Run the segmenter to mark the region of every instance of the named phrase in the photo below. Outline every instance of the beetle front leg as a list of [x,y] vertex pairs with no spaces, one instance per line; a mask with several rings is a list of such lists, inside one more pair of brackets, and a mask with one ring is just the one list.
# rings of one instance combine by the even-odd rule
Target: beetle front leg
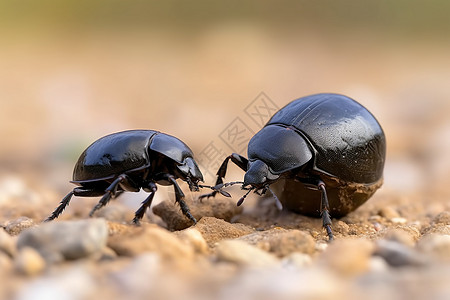
[[[217,179],[215,185],[216,186],[223,183],[223,179],[226,175],[226,173],[228,166],[229,159],[246,173],[248,166],[248,159],[238,154],[234,153],[225,158],[225,159],[218,170],[216,174],[217,175]],[[206,194],[200,195],[198,200],[202,200],[203,198],[207,198],[214,197],[219,192],[217,191],[213,191],[213,192]]]
[[53,211],[51,215],[44,220],[44,222],[48,222],[56,218],[63,212],[65,208],[69,203],[71,199],[74,194],[74,191],[72,191],[66,195],[61,201],[58,207]]
[[165,176],[168,181],[171,182],[174,187],[176,201],[180,206],[182,213],[196,224],[198,222],[197,221],[190,212],[190,210],[188,206],[185,202],[184,200],[185,196],[181,189],[177,183],[175,177],[172,175],[166,174]]
[[149,182],[148,185],[148,189],[151,190],[150,194],[142,203],[141,207],[136,211],[135,216],[132,222],[136,225],[140,225],[140,221],[143,217],[147,208],[149,208],[152,202],[154,196],[157,190],[157,185],[153,182]]
[[57,218],[64,210],[69,204],[70,201],[73,195],[78,196],[91,197],[103,195],[104,192],[98,190],[85,188],[83,187],[76,187],[62,199],[58,207],[53,211],[51,215],[44,220],[44,222],[48,222],[53,220]]

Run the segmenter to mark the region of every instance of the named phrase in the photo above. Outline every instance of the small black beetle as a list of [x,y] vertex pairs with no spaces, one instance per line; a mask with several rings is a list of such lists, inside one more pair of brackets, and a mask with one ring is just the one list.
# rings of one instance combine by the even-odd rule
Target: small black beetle
[[[280,202],[287,208],[299,213],[321,218],[330,240],[333,239],[330,214],[334,217],[341,217],[356,209],[371,197],[382,184],[386,147],[385,135],[379,123],[369,111],[351,98],[336,94],[316,94],[292,101],[273,115],[266,125],[250,140],[248,147],[248,159],[238,154],[234,153],[225,159],[218,171],[215,189],[212,193],[200,196],[201,198],[214,196],[218,191],[227,196],[221,189],[232,184],[242,183],[242,188],[249,191],[238,202],[239,206],[252,190],[260,196],[268,190],[273,191],[268,187],[273,184],[277,202],[281,206]],[[243,182],[223,183],[229,159],[246,172]],[[317,190],[321,192],[321,201],[319,206]]]
[[172,136],[154,130],[129,130],[108,135],[99,139],[90,145],[81,155],[74,168],[72,184],[80,185],[63,198],[59,205],[45,221],[50,221],[58,217],[69,203],[73,195],[86,197],[103,196],[99,202],[90,213],[90,217],[97,210],[106,205],[110,199],[125,191],[138,192],[141,188],[150,193],[136,212],[133,222],[138,225],[146,210],[150,206],[157,188],[156,183],[163,185],[174,185],[176,202],[178,202],[184,215],[196,223],[196,219],[191,214],[187,204],[183,201],[184,195],[176,181],[177,177],[187,182],[191,191],[199,191],[198,183],[203,180],[202,174],[193,158],[193,154],[189,147],[180,140]]

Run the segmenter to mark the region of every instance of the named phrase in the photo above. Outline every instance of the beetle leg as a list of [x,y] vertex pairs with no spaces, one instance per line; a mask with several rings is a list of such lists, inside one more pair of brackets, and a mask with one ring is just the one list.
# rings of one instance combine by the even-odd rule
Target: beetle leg
[[66,195],[61,201],[58,207],[53,211],[51,215],[44,220],[44,222],[48,222],[56,218],[63,212],[65,208],[69,203],[71,199],[74,194],[74,191],[72,191]]
[[106,205],[110,200],[112,196],[114,196],[116,191],[119,184],[120,183],[126,180],[127,180],[127,175],[123,174],[117,177],[105,190],[105,192],[103,196],[98,203],[91,211],[89,214],[90,217],[92,217],[96,211]]
[[329,205],[325,186],[325,182],[319,181],[318,186],[318,188],[321,192],[321,214],[323,222],[323,227],[326,229],[328,237],[329,237],[329,241],[332,241],[334,238],[331,228],[331,218],[329,212]]
[[64,210],[69,203],[73,195],[78,196],[98,196],[103,194],[103,191],[99,191],[94,189],[90,189],[82,187],[76,187],[62,199],[58,207],[53,211],[51,215],[44,220],[44,222],[47,222],[56,219]]
[[198,222],[197,221],[190,212],[190,210],[187,204],[185,203],[184,198],[185,196],[181,189],[177,183],[175,177],[172,175],[167,174],[167,180],[171,182],[174,187],[176,201],[180,206],[182,213],[196,224]]
[[114,194],[114,198],[118,198],[120,195],[124,193],[124,190],[116,190],[116,192]]
[[311,188],[318,189],[321,193],[321,197],[320,214],[322,218],[323,224],[329,238],[329,241],[332,241],[334,238],[331,228],[332,223],[331,218],[329,212],[329,204],[326,189],[326,185],[322,180],[314,178],[295,178],[299,181],[304,184],[307,188]]
[[[238,154],[234,153],[225,158],[225,159],[218,170],[216,174],[217,175],[217,179],[215,185],[216,186],[223,184],[223,178],[225,177],[228,166],[228,163],[230,159],[235,164],[244,171],[247,171],[248,165],[248,159]],[[199,200],[201,200],[205,198],[215,197],[218,191],[213,191],[213,192],[206,194],[201,195],[199,196]]]
[[275,200],[275,204],[278,210],[282,212],[283,206],[281,202],[277,196],[268,185],[267,188],[271,193]]
[[140,225],[140,221],[143,217],[147,208],[149,208],[152,202],[154,196],[157,190],[157,185],[153,182],[149,182],[147,188],[151,191],[149,195],[142,203],[141,207],[136,211],[135,216],[132,222],[136,225]]

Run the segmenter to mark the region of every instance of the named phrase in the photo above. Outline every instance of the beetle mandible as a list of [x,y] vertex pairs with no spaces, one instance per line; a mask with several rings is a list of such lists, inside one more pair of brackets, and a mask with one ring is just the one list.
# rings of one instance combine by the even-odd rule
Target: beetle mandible
[[184,201],[184,194],[175,179],[180,179],[187,182],[191,191],[199,191],[199,181],[203,181],[203,176],[194,158],[191,149],[179,139],[173,136],[153,130],[129,130],[111,134],[103,137],[91,144],[80,156],[74,168],[72,182],[80,187],[75,188],[63,198],[59,205],[45,221],[50,221],[58,217],[69,203],[73,195],[85,197],[103,196],[99,202],[90,213],[90,217],[99,209],[107,204],[109,200],[124,191],[138,192],[141,188],[150,194],[142,203],[141,207],[136,211],[133,223],[138,224],[151,204],[157,189],[156,183],[163,185],[174,185],[175,197],[184,215],[196,224],[196,220],[191,214],[188,206]]
[[[239,206],[251,191],[261,195],[270,190],[279,204],[290,210],[303,214],[322,218],[329,240],[333,239],[330,215],[337,218],[344,216],[357,208],[370,198],[382,184],[385,159],[386,143],[384,132],[377,120],[367,109],[354,100],[344,95],[323,93],[307,96],[291,102],[274,114],[264,127],[252,137],[248,145],[248,159],[235,153],[225,158],[217,173],[215,191],[199,198],[216,196],[217,191],[227,196],[221,188],[238,183],[248,192],[238,202]],[[242,182],[223,183],[229,160],[246,172]]]

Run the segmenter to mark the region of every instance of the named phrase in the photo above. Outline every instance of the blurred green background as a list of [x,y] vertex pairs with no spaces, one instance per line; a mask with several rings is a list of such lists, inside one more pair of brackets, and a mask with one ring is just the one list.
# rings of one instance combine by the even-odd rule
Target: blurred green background
[[230,1],[222,2],[200,1],[10,1],[0,0],[0,157],[1,175],[16,174],[38,178],[38,182],[67,189],[72,167],[82,150],[94,140],[108,133],[131,128],[157,129],[179,137],[198,153],[224,129],[262,91],[280,107],[296,98],[317,92],[335,92],[345,94],[359,101],[374,113],[385,129],[388,140],[388,156],[385,189],[401,193],[438,187],[447,184],[450,167],[450,124],[449,117],[450,40],[449,1]]

